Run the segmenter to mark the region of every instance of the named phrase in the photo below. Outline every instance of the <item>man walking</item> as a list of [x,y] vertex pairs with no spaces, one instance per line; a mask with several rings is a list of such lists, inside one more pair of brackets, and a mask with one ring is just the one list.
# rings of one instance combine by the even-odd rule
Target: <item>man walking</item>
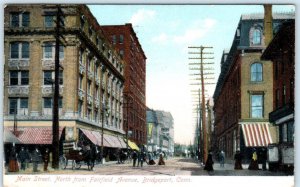
[[220,167],[224,167],[225,158],[225,154],[223,150],[221,150],[220,155]]
[[137,158],[138,156],[135,150],[134,150],[132,154],[133,163],[133,167],[135,167]]
[[21,149],[19,153],[18,158],[21,164],[21,170],[25,170],[26,168],[26,160],[30,159],[29,158],[29,157],[28,153],[24,150],[24,147],[21,147]]
[[41,158],[41,154],[38,148],[36,147],[37,148],[33,151],[32,156],[33,168],[33,172],[37,172],[38,170],[37,171],[38,165],[38,164]]

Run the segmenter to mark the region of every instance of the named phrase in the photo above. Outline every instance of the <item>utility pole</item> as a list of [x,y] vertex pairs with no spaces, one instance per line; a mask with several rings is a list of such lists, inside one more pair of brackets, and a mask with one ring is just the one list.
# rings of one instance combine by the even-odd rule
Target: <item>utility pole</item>
[[63,15],[62,8],[61,10],[61,5],[56,5],[56,10],[57,8],[56,15],[56,19],[55,40],[55,70],[54,89],[54,93],[53,110],[52,133],[53,131],[52,150],[53,159],[52,166],[55,169],[59,169],[59,108],[58,104],[59,100],[59,71],[60,67],[59,60],[60,38],[62,37],[61,34],[61,30],[64,26],[62,17]]
[[201,112],[202,128],[203,129],[199,128],[200,134],[203,133],[203,161],[205,162],[207,158],[208,153],[207,148],[208,150],[207,141],[207,136],[206,115],[206,108],[205,87],[206,85],[215,84],[211,82],[207,82],[208,80],[212,80],[215,78],[213,77],[209,77],[215,73],[211,72],[214,69],[208,66],[215,64],[212,62],[204,62],[204,60],[211,59],[215,59],[212,57],[207,57],[204,55],[211,55],[214,53],[208,52],[204,52],[205,49],[212,49],[212,47],[202,46],[198,47],[192,46],[187,48],[195,50],[197,51],[190,52],[188,53],[194,55],[198,55],[195,57],[191,57],[188,59],[192,60],[196,60],[198,61],[194,62],[188,64],[191,66],[190,68],[193,72],[195,69],[198,73],[191,74],[191,75],[196,76],[201,76],[194,79],[194,80],[198,81],[195,83],[190,84],[192,85],[199,85],[201,90],[201,99],[199,99],[199,100],[201,107]]

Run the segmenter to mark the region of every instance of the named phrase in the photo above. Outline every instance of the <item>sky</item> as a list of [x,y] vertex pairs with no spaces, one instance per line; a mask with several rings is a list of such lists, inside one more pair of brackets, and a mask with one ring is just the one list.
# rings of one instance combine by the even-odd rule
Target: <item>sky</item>
[[[188,144],[193,143],[196,120],[193,114],[192,90],[196,88],[191,86],[191,77],[188,63],[192,61],[187,58],[192,57],[187,53],[195,50],[188,50],[189,46],[209,46],[214,47],[206,52],[214,52],[213,58],[215,78],[214,82],[216,83],[220,72],[220,60],[224,49],[230,49],[232,43],[236,28],[242,14],[259,13],[263,13],[264,10],[263,5],[94,5],[90,4],[88,6],[100,25],[123,25],[131,22],[147,58],[146,63],[146,103],[147,107],[157,110],[162,110],[170,112],[174,119],[174,129],[175,143]],[[295,7],[291,5],[273,5],[273,12],[287,12],[294,11]],[[211,85],[207,87],[209,96],[213,96],[215,85]]]

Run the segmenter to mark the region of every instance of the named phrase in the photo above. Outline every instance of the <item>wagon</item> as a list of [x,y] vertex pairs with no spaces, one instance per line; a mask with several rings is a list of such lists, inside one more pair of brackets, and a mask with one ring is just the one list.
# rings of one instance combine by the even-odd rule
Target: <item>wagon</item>
[[[69,163],[70,160],[71,162],[72,169],[80,169],[81,165],[87,163],[88,167],[89,170],[90,168],[90,164],[89,155],[83,154],[81,150],[81,149],[76,147],[74,142],[70,143],[64,143],[63,153],[65,153],[61,156],[60,157],[60,166],[62,169],[66,169]],[[91,170],[94,166],[93,161],[91,164]]]

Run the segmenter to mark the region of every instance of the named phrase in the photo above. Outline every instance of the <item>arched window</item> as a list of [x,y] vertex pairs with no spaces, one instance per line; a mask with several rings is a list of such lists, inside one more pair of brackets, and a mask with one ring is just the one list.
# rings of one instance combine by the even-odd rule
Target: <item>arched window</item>
[[261,30],[256,28],[255,30],[254,28],[252,41],[253,45],[260,45],[261,43]]
[[263,77],[262,74],[263,76],[263,71],[262,64],[260,63],[253,63],[251,66],[251,81],[254,82],[261,82]]

